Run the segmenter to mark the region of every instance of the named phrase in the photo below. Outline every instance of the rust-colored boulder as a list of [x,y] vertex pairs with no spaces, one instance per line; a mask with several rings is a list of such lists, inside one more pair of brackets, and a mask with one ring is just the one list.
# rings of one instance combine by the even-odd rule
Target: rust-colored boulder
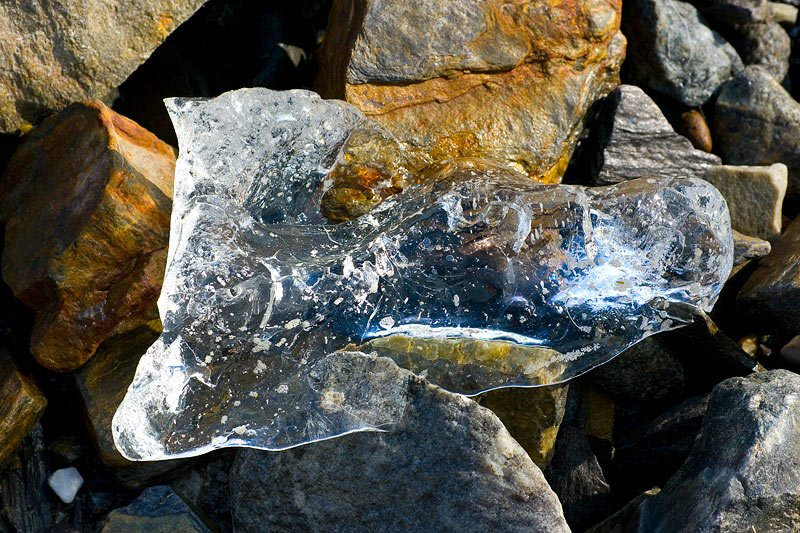
[[43,412],[47,402],[44,396],[34,383],[19,372],[7,352],[0,352],[0,465],[13,452],[34,426]]
[[324,97],[345,99],[388,128],[412,155],[412,168],[418,169],[436,161],[458,157],[481,157],[499,160],[543,182],[559,182],[570,158],[590,105],[617,85],[619,69],[624,56],[625,40],[619,30],[620,0],[557,0],[553,2],[478,0],[451,1],[447,0],[337,0],[333,6],[323,48],[316,88]]
[[155,304],[161,286],[166,258],[175,160],[173,149],[132,121],[113,112],[98,101],[73,104],[35,129],[13,156],[0,184],[0,197],[4,199],[0,214],[6,225],[2,267],[3,277],[17,298],[36,311],[30,351],[41,365],[57,371],[72,371],[88,360],[103,340],[139,326],[158,316]]

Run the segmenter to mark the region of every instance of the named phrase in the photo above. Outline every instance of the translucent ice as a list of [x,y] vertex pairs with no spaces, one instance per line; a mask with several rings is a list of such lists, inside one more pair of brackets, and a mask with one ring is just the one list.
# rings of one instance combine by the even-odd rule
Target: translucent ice
[[167,103],[180,140],[168,266],[159,305],[165,331],[142,358],[132,384],[113,421],[117,448],[128,458],[148,460],[194,455],[229,445],[281,449],[354,431],[389,427],[405,409],[405,376],[391,361],[354,352],[352,344],[368,342],[367,347],[455,392],[471,394],[502,386],[548,384],[571,378],[605,361],[644,337],[686,324],[695,308],[711,308],[732,266],[733,246],[727,207],[721,195],[708,183],[697,179],[642,179],[602,188],[540,185],[513,171],[470,159],[434,165],[417,184],[386,200],[362,217],[336,225],[325,223],[318,209],[321,196],[330,185],[326,179],[354,131],[375,125],[351,106],[302,91],[278,92],[249,88],[208,100],[173,99]]

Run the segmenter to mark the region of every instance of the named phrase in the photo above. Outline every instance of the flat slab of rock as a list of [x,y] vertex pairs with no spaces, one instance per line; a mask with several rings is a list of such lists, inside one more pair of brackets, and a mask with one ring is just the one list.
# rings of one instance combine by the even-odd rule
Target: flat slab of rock
[[0,216],[6,223],[5,246],[2,262],[3,278],[17,297],[36,312],[30,350],[40,364],[55,371],[70,371],[85,363],[104,339],[132,329],[158,317],[155,305],[162,283],[168,241],[175,159],[173,149],[133,122],[97,102],[76,103],[37,127],[12,157],[0,187],[0,195],[7,200]]
[[235,529],[242,532],[271,530],[292,531],[534,531],[569,532],[558,500],[540,471],[494,415],[489,410],[462,396],[448,393],[413,375],[408,375],[408,405],[403,419],[393,431],[385,433],[357,433],[276,453],[245,449],[240,451],[231,472],[231,498]]
[[103,98],[128,77],[177,26],[197,10],[207,0],[145,0],[134,2],[122,2],[115,0],[39,0],[32,2],[3,2],[0,6],[0,64],[5,66],[0,72],[0,132],[13,132],[26,123],[35,123],[49,114],[62,110],[73,101]]
[[617,85],[619,69],[624,56],[625,40],[619,30],[620,4],[619,0],[563,0],[548,3],[527,1],[499,4],[485,0],[452,1],[442,0],[368,0],[356,4],[349,0],[338,0],[333,7],[323,49],[316,90],[326,98],[343,98],[385,126],[416,155],[413,166],[420,168],[433,162],[456,157],[484,157],[502,161],[540,181],[558,182],[567,166],[590,105]]
[[694,148],[689,140],[675,132],[653,100],[638,87],[631,85],[621,85],[610,94],[604,103],[595,127],[598,132],[594,138],[596,157],[591,165],[592,180],[594,184],[604,185],[647,176],[702,176],[708,168],[721,163],[720,157]]
[[43,412],[47,402],[45,397],[35,384],[23,375],[14,364],[7,352],[0,352],[0,414],[0,465],[12,453],[34,426]]
[[781,232],[782,206],[788,183],[788,169],[783,163],[776,163],[770,166],[738,166],[722,165],[709,168],[702,178],[710,182],[720,191],[727,201],[731,218],[731,225],[735,230],[747,235],[770,241],[777,239]]
[[772,330],[792,336],[800,332],[800,218],[796,218],[789,226],[780,238],[772,246],[772,251],[765,257],[760,260],[758,267],[742,288],[737,298],[744,311],[756,318],[762,323],[768,324]]
[[710,27],[694,6],[679,0],[633,0],[626,4],[623,15],[622,28],[630,43],[627,52],[633,75],[640,82],[689,106],[698,106],[706,102],[724,82],[742,69],[742,63],[734,48]]
[[744,73],[724,84],[716,101],[712,128],[715,136],[715,145],[727,165],[769,165],[780,162],[788,166],[788,195],[793,196],[800,194],[800,105],[768,71],[756,65],[746,67]]
[[700,433],[686,462],[657,495],[644,501],[640,508],[639,531],[651,533],[681,531],[796,531],[800,526],[800,448],[794,444],[800,439],[800,376],[786,370],[773,370],[742,378],[732,378],[716,386],[710,397]]

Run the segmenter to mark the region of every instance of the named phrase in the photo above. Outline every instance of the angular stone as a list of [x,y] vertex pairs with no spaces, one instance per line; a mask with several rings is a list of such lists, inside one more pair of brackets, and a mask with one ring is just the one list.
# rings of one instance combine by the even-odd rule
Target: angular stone
[[0,464],[13,453],[27,434],[31,431],[46,407],[47,400],[35,384],[19,371],[7,352],[0,350],[0,414]]
[[706,102],[717,90],[721,84],[741,70],[742,63],[733,47],[708,25],[694,6],[679,0],[633,0],[625,5],[621,30],[629,38],[628,59],[635,79],[652,89],[672,97],[689,106],[698,106]]
[[0,7],[0,63],[8,67],[0,71],[0,132],[11,132],[28,123],[35,123],[49,114],[60,111],[73,101],[102,98],[126,79],[175,28],[203,4],[206,0],[145,0],[131,4],[112,0],[39,0],[34,2],[4,2]]
[[796,218],[789,226],[780,238],[773,244],[771,253],[759,261],[758,266],[742,288],[737,297],[739,304],[745,312],[761,324],[768,325],[771,331],[793,336],[800,332],[800,218]]
[[156,320],[151,323],[104,341],[90,360],[73,374],[81,397],[89,428],[89,435],[103,463],[114,470],[115,474],[125,486],[139,487],[149,479],[163,474],[178,467],[183,461],[133,462],[126,459],[118,452],[114,444],[111,428],[112,419],[132,380],[140,357],[158,337],[161,331],[160,323]]
[[212,530],[223,533],[231,533],[233,528],[230,504],[230,472],[237,450],[233,449],[227,449],[209,454],[194,462],[190,469],[182,471],[173,476],[169,485],[181,498],[195,510]]
[[788,73],[790,64],[791,46],[791,40],[788,34],[781,25],[776,22],[768,21],[769,22],[742,24],[737,25],[732,34],[736,36],[731,38],[731,43],[736,49],[745,65],[759,65],[768,71],[778,82],[782,82]]
[[780,235],[781,229],[782,206],[788,183],[788,169],[783,163],[776,163],[770,166],[755,167],[722,165],[709,168],[702,177],[713,184],[724,196],[728,205],[732,228],[747,235],[774,242]]
[[573,530],[582,531],[607,514],[607,510],[612,501],[611,489],[585,435],[577,428],[566,426],[559,430],[554,456],[544,473],[552,489],[559,497],[567,522]]
[[557,183],[567,166],[590,105],[617,85],[620,65],[624,57],[625,39],[618,31],[620,4],[617,0],[562,0],[547,3],[528,1],[500,4],[483,0],[452,2],[444,0],[368,0],[358,3],[342,0],[334,3],[322,51],[316,90],[325,97],[343,98],[388,128],[408,148],[415,171],[433,162],[459,157],[485,157],[505,163],[542,182]]
[[476,399],[481,405],[490,409],[501,421],[515,440],[522,446],[536,465],[542,469],[546,468],[552,458],[560,425],[565,411],[568,389],[567,385],[552,385],[552,386],[532,388],[510,388],[496,389],[483,394]]
[[780,355],[787,361],[794,364],[800,364],[800,335],[796,335],[787,343],[782,347],[780,351]]
[[769,241],[747,236],[735,231],[734,232],[734,266],[731,272],[731,277],[737,273],[752,260],[767,256],[771,251],[772,247]]
[[254,89],[231,92],[209,101],[174,100],[169,103],[181,145],[169,266],[160,300],[164,332],[141,360],[137,374],[112,423],[116,445],[126,458],[151,460],[206,452],[219,447],[246,444],[275,450],[354,431],[390,426],[401,412],[404,387],[393,380],[394,371],[374,359],[331,353],[354,342],[396,334],[422,338],[516,343],[528,349],[504,352],[528,358],[479,358],[491,352],[466,350],[478,359],[449,360],[437,351],[413,353],[411,369],[468,395],[503,386],[560,382],[606,360],[643,336],[678,327],[699,308],[711,308],[732,263],[732,243],[724,199],[706,182],[689,178],[629,181],[606,189],[540,185],[509,169],[471,160],[444,162],[422,176],[420,183],[386,200],[367,215],[340,225],[324,224],[319,205],[332,165],[340,157],[347,136],[373,123],[344,102],[324,101],[307,91],[276,92]]
[[657,495],[641,503],[639,530],[651,532],[668,531],[696,531],[699,525],[721,531],[793,531],[800,527],[800,472],[796,467],[800,460],[800,448],[794,445],[800,437],[800,376],[784,370],[775,370],[741,378],[729,379],[716,386],[710,397],[700,434],[686,462]]
[[701,177],[708,168],[722,163],[718,156],[693,148],[689,140],[675,132],[658,107],[640,88],[632,85],[622,85],[613,91],[604,103],[594,127],[593,150],[596,155],[591,164],[592,181],[596,184],[608,184],[649,176],[690,176]]
[[85,363],[104,339],[134,328],[156,318],[155,302],[162,282],[168,236],[175,159],[173,149],[142,128],[96,101],[74,104],[60,114],[46,120],[30,134],[12,158],[0,188],[0,195],[7,199],[0,215],[6,223],[2,276],[18,298],[36,311],[30,351],[41,365],[57,371],[70,371]]
[[163,485],[146,488],[138,498],[128,506],[114,510],[102,521],[100,533],[114,533],[123,531],[127,533],[211,533],[211,531],[188,505],[168,487]]
[[788,195],[793,196],[800,194],[800,106],[775,78],[760,66],[752,65],[746,68],[744,73],[731,80],[723,86],[715,104],[713,128],[717,148],[726,164],[735,165],[769,165],[780,162],[788,166]]
[[383,433],[359,433],[278,453],[245,449],[239,453],[231,473],[231,497],[235,530],[241,532],[270,530],[297,531],[490,531],[569,531],[556,495],[552,492],[541,472],[493,414],[465,397],[445,392],[410,374],[408,380],[408,406],[394,431]]
[[738,24],[760,22],[765,22],[770,20],[772,14],[771,5],[773,3],[766,0],[691,0],[691,3],[696,6],[703,15],[723,22],[729,24]]
[[789,29],[796,25],[798,17],[798,8],[789,4],[780,2],[769,2],[772,13],[772,21],[776,22]]

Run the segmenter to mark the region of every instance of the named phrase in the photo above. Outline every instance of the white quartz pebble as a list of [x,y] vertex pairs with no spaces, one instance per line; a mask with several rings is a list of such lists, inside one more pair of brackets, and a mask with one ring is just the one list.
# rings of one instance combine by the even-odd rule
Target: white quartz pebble
[[83,484],[84,480],[76,468],[70,467],[55,471],[48,479],[48,483],[50,487],[63,502],[68,504],[73,501],[78,491]]

